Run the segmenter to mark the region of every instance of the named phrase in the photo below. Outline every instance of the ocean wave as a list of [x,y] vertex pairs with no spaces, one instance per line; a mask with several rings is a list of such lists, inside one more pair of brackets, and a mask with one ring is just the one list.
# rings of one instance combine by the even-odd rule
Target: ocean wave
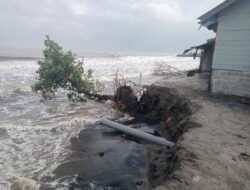
[[[108,117],[116,113],[108,103],[104,106],[91,101],[84,103],[73,103],[68,101],[63,92],[58,92],[56,98],[51,101],[40,102],[41,98],[40,94],[33,93],[30,86],[36,82],[37,60],[6,60],[0,62],[0,155],[1,159],[0,170],[0,181],[8,181],[10,178],[17,177],[17,184],[28,184],[39,185],[48,176],[52,178],[53,171],[59,163],[65,161],[69,151],[68,147],[70,142],[71,137],[76,136],[83,129],[85,124],[97,121],[103,117]],[[90,58],[84,59],[84,68],[94,70],[94,76],[110,85],[114,78],[116,71],[119,70],[129,80],[138,81],[140,72],[143,74],[143,84],[156,80],[156,77],[151,76],[155,68],[160,64],[173,66],[181,70],[193,69],[198,67],[198,61],[195,61],[191,58],[177,58],[172,55],[170,56],[125,56]],[[112,88],[107,87],[106,91]]]
[[16,88],[14,91],[13,89],[13,94],[16,95],[20,95],[24,96],[32,94],[34,94],[31,89],[31,87],[20,87]]
[[[40,128],[35,127],[10,125],[0,129],[0,131],[5,133],[0,133],[0,156],[2,160],[2,164],[0,166],[0,171],[5,171],[0,173],[0,180],[7,181],[11,183],[16,189],[24,187],[37,188],[41,179],[45,176],[52,176],[52,171],[56,168],[58,164],[64,160],[70,151],[67,147],[70,145],[70,139],[78,134],[82,130],[84,129],[83,121],[74,121],[76,120],[66,123],[45,129],[41,126]],[[16,180],[11,180],[16,177]]]

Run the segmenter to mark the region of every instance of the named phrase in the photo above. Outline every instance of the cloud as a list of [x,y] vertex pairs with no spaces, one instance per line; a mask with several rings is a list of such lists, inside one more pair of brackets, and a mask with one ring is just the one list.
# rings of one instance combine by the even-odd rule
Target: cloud
[[48,34],[63,46],[74,49],[79,49],[95,51],[155,51],[178,51],[190,45],[201,43],[214,34],[205,30],[197,31],[198,26],[196,18],[206,11],[224,0],[191,0],[187,2],[186,0],[121,0],[41,0],[9,0],[7,1],[0,1],[0,46],[38,47],[42,47],[45,34]]
[[166,22],[177,22],[186,21],[188,17],[183,14],[184,12],[181,8],[179,4],[174,1],[164,1],[160,0],[162,1],[150,1],[148,5],[150,10],[154,13],[156,17]]
[[77,2],[71,1],[67,1],[67,4],[73,13],[74,14],[78,16],[82,16],[86,14],[87,14],[87,5],[83,2]]

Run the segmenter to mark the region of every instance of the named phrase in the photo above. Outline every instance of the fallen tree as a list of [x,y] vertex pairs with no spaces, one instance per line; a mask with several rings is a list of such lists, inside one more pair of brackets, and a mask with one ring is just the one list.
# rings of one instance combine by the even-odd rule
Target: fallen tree
[[83,61],[76,61],[76,57],[71,51],[65,52],[63,50],[58,44],[49,38],[47,35],[44,42],[45,48],[43,52],[44,56],[44,60],[38,61],[39,69],[37,70],[38,76],[38,81],[32,86],[32,90],[36,92],[41,92],[44,99],[50,99],[54,97],[57,90],[61,88],[67,91],[68,93],[67,95],[69,100],[76,100],[77,98],[84,101],[86,97],[96,98],[100,100],[105,100],[110,99],[110,96],[103,95],[97,94],[103,88],[103,84],[99,81],[94,79],[92,75],[92,70],[84,71],[83,66]]

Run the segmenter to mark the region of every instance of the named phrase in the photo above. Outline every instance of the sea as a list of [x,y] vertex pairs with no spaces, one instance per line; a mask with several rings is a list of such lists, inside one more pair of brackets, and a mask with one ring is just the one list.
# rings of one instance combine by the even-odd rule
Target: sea
[[[29,50],[23,50],[22,54],[14,53],[8,54],[0,48],[0,91],[0,189],[4,190],[16,185],[16,189],[31,186],[37,189],[47,183],[46,185],[56,189],[59,179],[53,178],[55,180],[46,182],[46,177],[55,175],[53,172],[58,165],[66,161],[68,156],[71,152],[70,145],[70,139],[78,135],[80,131],[84,130],[86,125],[97,121],[104,117],[112,117],[116,112],[112,107],[110,102],[102,104],[94,101],[80,102],[72,102],[68,101],[63,90],[59,90],[54,99],[44,101],[39,93],[32,92],[31,85],[35,83],[37,79],[37,75],[36,71],[39,67],[37,61],[42,60],[42,56],[35,54],[31,55]],[[104,83],[105,87],[102,93],[107,94],[113,94],[113,89],[112,85],[117,72],[125,79],[138,84],[142,75],[141,81],[142,85],[146,85],[151,84],[167,76],[168,71],[172,73],[197,69],[199,65],[199,61],[189,57],[178,57],[173,53],[143,55],[134,53],[135,54],[111,54],[99,55],[79,56],[76,58],[83,61],[83,66],[85,70],[92,69],[94,77]]]

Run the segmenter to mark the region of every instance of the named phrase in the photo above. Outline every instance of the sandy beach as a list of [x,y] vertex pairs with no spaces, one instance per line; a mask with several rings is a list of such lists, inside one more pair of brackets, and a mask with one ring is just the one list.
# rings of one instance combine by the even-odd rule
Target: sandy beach
[[250,159],[250,149],[249,145],[250,133],[250,105],[240,104],[237,98],[230,96],[223,96],[213,95],[207,92],[207,84],[208,76],[204,74],[198,75],[190,78],[181,79],[173,81],[169,80],[162,80],[156,84],[162,86],[171,88],[181,95],[187,97],[190,101],[195,113],[191,116],[191,120],[199,124],[200,127],[191,129],[185,133],[179,142],[180,152],[182,156],[181,166],[174,172],[174,178],[164,183],[154,190],[190,189],[197,190],[203,189],[210,190],[233,190],[237,189],[242,190],[246,190],[250,188],[250,167],[249,163]]

